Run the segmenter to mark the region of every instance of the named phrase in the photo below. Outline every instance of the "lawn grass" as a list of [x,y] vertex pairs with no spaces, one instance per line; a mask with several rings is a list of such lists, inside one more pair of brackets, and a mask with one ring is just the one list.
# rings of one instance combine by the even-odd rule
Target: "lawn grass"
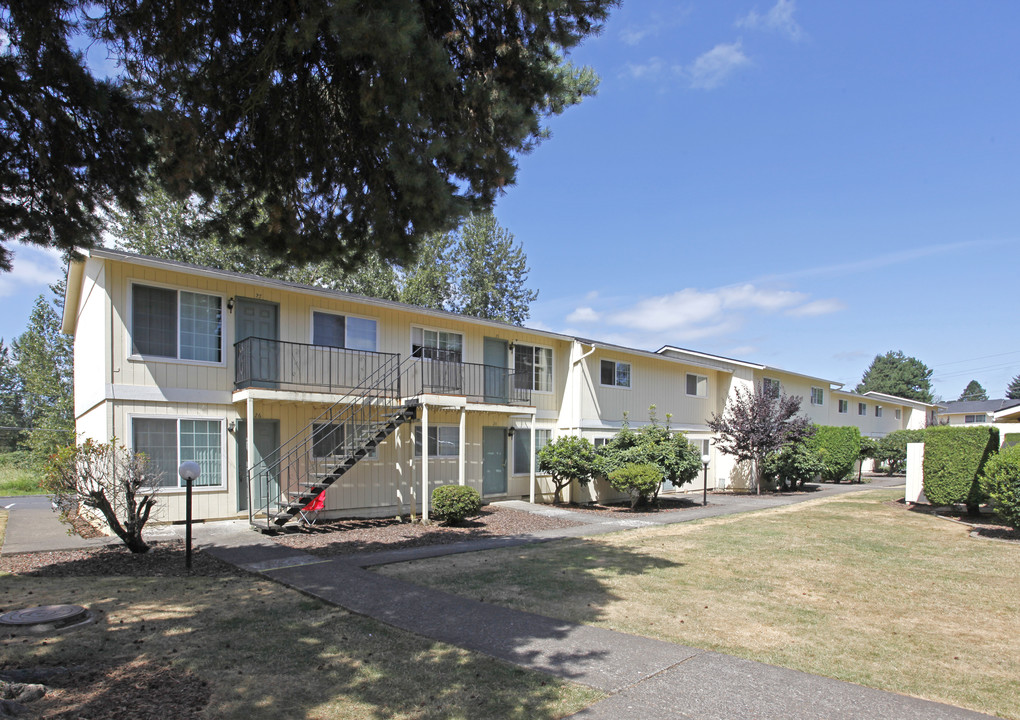
[[45,494],[41,487],[42,473],[33,467],[26,452],[0,453],[0,497]]
[[[8,575],[0,578],[0,611],[46,604],[81,603],[100,616],[97,623],[65,634],[0,638],[0,667],[28,668],[56,666],[113,670],[99,686],[114,688],[109,676],[128,676],[140,669],[167,668],[179,678],[184,671],[207,682],[210,700],[201,717],[250,719],[291,717],[365,720],[381,718],[552,718],[566,716],[604,697],[596,691],[385,626],[256,577],[130,578],[53,578]],[[49,702],[62,709],[59,688],[38,704]],[[33,705],[45,715],[53,710]]]
[[968,528],[890,504],[902,491],[876,490],[753,513],[598,537],[387,566],[379,571],[405,579],[539,614],[694,646],[1014,718],[1020,717],[1020,546],[968,537]]

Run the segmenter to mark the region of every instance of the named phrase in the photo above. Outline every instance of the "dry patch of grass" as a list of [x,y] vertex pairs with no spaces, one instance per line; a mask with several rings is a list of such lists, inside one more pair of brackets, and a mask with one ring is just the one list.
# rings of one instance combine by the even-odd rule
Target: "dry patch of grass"
[[753,513],[580,540],[431,560],[384,568],[387,574],[540,614],[699,647],[1014,718],[1020,718],[1020,609],[1020,546],[968,538],[969,528],[904,510],[889,503],[900,491],[871,491]]
[[[209,698],[201,717],[257,719],[286,717],[363,719],[378,718],[552,718],[567,715],[603,697],[596,691],[509,666],[493,659],[392,629],[255,577],[56,577],[5,575],[0,582],[0,612],[38,605],[69,603],[82,604],[97,614],[98,622],[65,634],[0,637],[0,669],[64,666],[73,671],[48,697],[33,704],[33,711],[49,717],[65,713],[77,718],[84,708],[89,717],[149,717],[144,689],[151,683],[150,702],[174,690],[152,673],[163,670],[192,697],[200,688]],[[178,713],[167,711],[161,717],[192,717],[183,697]]]

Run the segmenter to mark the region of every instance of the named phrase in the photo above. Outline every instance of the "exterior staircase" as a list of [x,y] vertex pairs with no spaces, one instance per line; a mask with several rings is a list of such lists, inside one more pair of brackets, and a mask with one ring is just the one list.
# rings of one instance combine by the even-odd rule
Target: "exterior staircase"
[[249,478],[249,521],[256,529],[272,533],[298,516],[299,511],[341,478],[402,425],[416,417],[418,400],[401,401],[400,379],[409,361],[400,364],[398,356],[378,367],[359,387],[351,391],[286,442],[263,465],[252,469]]

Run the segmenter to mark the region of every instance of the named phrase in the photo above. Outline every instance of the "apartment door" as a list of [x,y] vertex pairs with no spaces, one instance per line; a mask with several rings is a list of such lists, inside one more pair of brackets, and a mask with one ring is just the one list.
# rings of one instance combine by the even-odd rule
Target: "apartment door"
[[486,402],[499,403],[507,403],[509,399],[509,388],[507,368],[508,364],[508,345],[506,340],[485,337],[483,345],[484,398]]
[[[254,424],[254,452],[255,456],[253,466],[257,472],[271,466],[274,471],[268,479],[265,473],[260,473],[256,486],[253,507],[256,512],[266,507],[268,500],[276,498],[279,493],[279,468],[272,467],[277,459],[277,454],[280,444],[280,425],[277,419],[255,419]],[[239,512],[248,510],[248,487],[247,428],[245,420],[237,420],[235,436],[237,445],[237,508]]]
[[236,378],[247,380],[250,386],[259,387],[275,387],[280,378],[279,317],[279,304],[254,299],[238,297],[235,301],[234,313],[235,317],[235,343],[250,338],[257,339],[243,345],[237,356]]
[[482,469],[483,473],[483,495],[504,495],[507,491],[507,454],[506,427],[483,427],[483,441],[482,445],[483,457]]

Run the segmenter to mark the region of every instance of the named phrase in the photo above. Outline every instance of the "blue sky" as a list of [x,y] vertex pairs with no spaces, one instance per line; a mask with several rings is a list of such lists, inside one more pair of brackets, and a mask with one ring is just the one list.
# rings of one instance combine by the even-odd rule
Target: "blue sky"
[[[593,66],[603,79],[599,94],[548,123],[554,136],[522,160],[517,185],[498,201],[497,216],[525,247],[531,269],[530,284],[541,291],[529,325],[650,349],[669,344],[757,361],[854,385],[876,354],[899,349],[934,368],[937,394],[954,400],[972,377],[1000,398],[1010,378],[1020,373],[1020,331],[1016,301],[1020,260],[1020,134],[1020,5],[1006,2],[664,2],[633,0],[615,11],[603,34],[574,52],[574,62]],[[8,339],[23,329],[34,297],[61,272],[53,255],[20,248],[13,273],[0,277],[0,297],[9,309],[0,320],[0,336]]]

